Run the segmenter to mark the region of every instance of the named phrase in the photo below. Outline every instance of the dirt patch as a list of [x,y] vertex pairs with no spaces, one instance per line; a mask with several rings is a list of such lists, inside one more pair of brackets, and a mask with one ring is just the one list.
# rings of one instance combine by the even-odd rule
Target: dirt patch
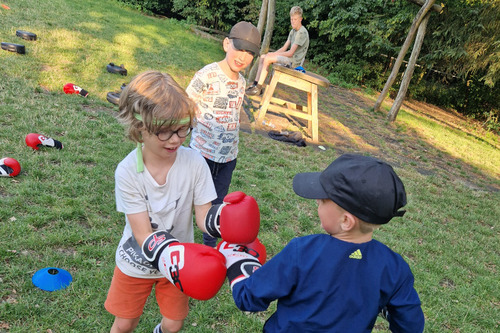
[[[331,86],[319,89],[318,103],[319,107],[319,145],[335,150],[340,154],[348,152],[367,153],[380,158],[398,167],[411,167],[421,174],[426,176],[440,174],[455,182],[463,184],[474,190],[500,191],[500,175],[490,176],[437,148],[425,141],[413,130],[400,128],[397,123],[388,123],[384,112],[373,112],[374,100],[365,96],[358,91]],[[270,139],[267,133],[271,130],[301,131],[309,145],[318,146],[311,143],[311,136],[305,131],[306,125],[305,121],[269,111],[266,113],[265,124],[256,124],[255,118],[258,114],[258,102],[246,98],[241,116],[241,126],[242,130],[260,134]],[[415,101],[406,101],[403,107],[424,116],[428,119],[473,135],[480,132],[480,127],[456,112],[441,109],[435,106]],[[298,104],[307,105],[307,94],[279,84],[274,96]]]

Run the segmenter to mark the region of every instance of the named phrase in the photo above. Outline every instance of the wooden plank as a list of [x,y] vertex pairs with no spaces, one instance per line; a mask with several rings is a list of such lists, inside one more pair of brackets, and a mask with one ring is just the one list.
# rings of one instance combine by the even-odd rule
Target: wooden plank
[[271,97],[270,104],[280,105],[281,106],[285,106],[290,109],[295,109],[300,111],[307,112],[308,108],[305,106],[294,103],[275,97]]
[[297,104],[290,102],[286,102],[287,109],[288,108],[294,110],[302,111],[303,112],[308,113],[308,108],[305,106]]
[[263,121],[271,100],[273,94],[277,85],[280,75],[280,73],[274,73],[270,83],[266,88],[264,92],[264,95],[262,100],[258,118],[258,124],[262,124]]
[[318,89],[317,85],[313,85],[311,95],[310,93],[310,98],[308,98],[308,108],[309,106],[311,111],[312,125],[312,138],[314,142],[318,142],[319,135],[318,130],[319,121],[318,120]]
[[312,95],[311,92],[308,92],[307,94],[308,98],[307,101],[308,115],[310,116],[310,120],[309,118],[307,125],[308,130],[312,133],[313,132],[312,127],[313,127],[312,120],[313,120],[312,118],[313,114],[312,114],[314,110],[313,105]]
[[318,74],[310,72],[303,73],[294,69],[288,68],[281,65],[275,64],[273,64],[273,69],[276,71],[285,73],[303,80],[319,85],[319,86],[328,87],[330,84],[329,80]]
[[268,110],[293,116],[299,118],[311,121],[311,115],[305,113],[300,111],[293,110],[279,106],[270,104],[272,105],[269,105]]
[[303,91],[310,91],[312,83],[290,75],[286,73],[281,73],[280,79],[279,83],[284,84]]
[[[264,94],[260,102],[260,109],[257,122],[258,127],[263,123],[267,110],[293,117],[303,119],[307,121],[307,129],[312,138],[313,142],[318,142],[319,135],[318,128],[318,81],[311,79],[311,75],[306,76],[302,73],[279,65],[274,64],[272,77],[269,84],[265,89]],[[278,83],[284,84],[296,89],[307,92],[307,106],[303,106],[289,101],[274,97],[273,96]],[[320,80],[322,86],[329,85],[328,80]]]

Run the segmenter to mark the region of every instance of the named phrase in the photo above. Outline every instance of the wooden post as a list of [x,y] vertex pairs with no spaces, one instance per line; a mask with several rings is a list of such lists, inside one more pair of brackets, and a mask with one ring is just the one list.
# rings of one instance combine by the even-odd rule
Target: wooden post
[[[264,26],[266,22],[267,13],[268,7],[268,1],[270,0],[263,0],[262,3],[258,21],[257,28],[261,36],[262,37],[264,30]],[[253,64],[249,70],[248,67],[246,72],[248,73],[247,79],[248,77],[248,82],[252,83],[255,79],[258,68],[259,60],[259,56],[255,56]],[[260,53],[262,54],[264,51],[265,46],[262,42],[261,44]],[[267,49],[269,46],[268,44]]]
[[267,16],[266,27],[262,42],[261,53],[267,53],[269,49],[270,44],[273,32],[275,20],[275,0],[267,0],[268,2]]
[[268,0],[263,0],[262,3],[258,21],[257,28],[261,36],[263,36],[262,35],[264,31],[264,27],[266,20],[268,4]]
[[[440,6],[442,5],[435,4],[433,5],[432,6],[432,10],[436,11],[437,13],[441,13],[444,7]],[[408,0],[408,1],[416,4],[422,6],[425,4],[425,0]]]
[[425,4],[421,8],[413,21],[412,25],[404,43],[402,47],[396,60],[390,75],[385,85],[374,106],[374,110],[375,112],[379,110],[390,88],[394,82],[396,78],[405,55],[409,48],[414,38],[419,25],[426,14],[428,13],[435,1],[436,0],[426,0]]
[[[264,21],[266,21],[266,27],[264,35],[262,39],[261,44],[260,54],[264,54],[268,52],[271,41],[275,20],[275,0],[263,0],[263,3],[261,7],[261,11],[259,17],[258,28],[261,33],[264,25]],[[259,61],[259,57],[256,55],[254,63],[249,73],[248,78],[248,82],[251,83],[255,80],[255,77],[258,69]],[[267,13],[267,20],[263,19],[266,17],[266,11]]]
[[396,119],[397,115],[402,104],[405,98],[407,90],[413,74],[416,62],[418,58],[424,38],[426,31],[426,27],[430,17],[431,12],[428,12],[424,18],[419,26],[413,49],[403,78],[396,98],[388,114],[387,119],[392,122]]

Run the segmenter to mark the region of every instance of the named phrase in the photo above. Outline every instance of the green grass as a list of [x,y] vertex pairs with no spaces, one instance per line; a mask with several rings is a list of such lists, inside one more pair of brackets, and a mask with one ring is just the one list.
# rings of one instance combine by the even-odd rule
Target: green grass
[[440,124],[424,116],[405,110],[398,114],[398,119],[403,122],[409,127],[417,131],[422,138],[431,145],[446,153],[487,173],[495,177],[500,177],[500,156],[499,151],[500,143],[497,136],[489,132],[478,134],[476,129],[463,130],[454,128]]
[[[0,40],[26,44],[27,55],[20,55],[0,50],[0,157],[12,156],[22,164],[22,173],[16,178],[0,178],[0,332],[107,332],[114,318],[103,307],[114,266],[114,253],[124,225],[124,217],[115,211],[114,192],[114,170],[117,164],[135,146],[125,138],[123,129],[114,117],[116,107],[107,102],[105,95],[145,69],[155,69],[171,73],[184,88],[197,69],[224,56],[219,43],[196,37],[185,23],[146,16],[112,1],[18,1],[4,2],[12,8],[9,12],[0,8]],[[500,193],[484,188],[472,188],[439,172],[423,175],[409,161],[395,168],[405,183],[408,194],[407,215],[379,229],[374,236],[403,255],[412,268],[427,320],[426,332],[497,332],[500,326],[499,237]],[[241,190],[254,196],[259,203],[262,219],[260,237],[271,257],[281,250],[293,237],[321,232],[314,201],[297,198],[290,185],[296,172],[323,170],[339,153],[332,145],[324,152],[312,146],[301,148],[277,142],[256,134],[242,133],[238,165],[234,173],[231,190]],[[457,158],[449,166],[461,170],[466,163],[491,176],[499,168],[498,152],[491,148],[492,137],[463,134],[404,111],[398,118],[397,126],[385,130],[396,132],[403,142],[406,134],[416,131],[422,134],[418,147],[436,146],[440,153],[430,157],[421,152],[426,164],[433,164],[433,158],[451,154]],[[204,302],[192,300],[190,313],[185,323],[185,332],[260,332],[264,322],[275,309],[275,302],[267,312],[247,315],[236,309],[226,283],[215,298]],[[51,266],[69,270],[74,279],[67,289],[49,293],[34,287],[30,279],[37,270]],[[64,145],[64,150],[45,148],[35,152],[24,144],[24,136],[32,131],[59,139]],[[150,297],[136,332],[150,332],[161,318],[154,300]],[[88,98],[63,94],[62,87],[67,81],[77,84],[91,92]],[[127,77],[107,73],[105,67],[110,62],[125,65],[129,72]],[[35,32],[40,38],[32,43],[15,37],[17,29]],[[366,117],[356,117],[356,122],[371,124],[384,122],[383,117],[366,113]],[[379,320],[376,331],[386,331],[386,324]],[[196,231],[195,238],[200,241],[201,233]],[[344,106],[346,113],[353,111],[349,106]]]

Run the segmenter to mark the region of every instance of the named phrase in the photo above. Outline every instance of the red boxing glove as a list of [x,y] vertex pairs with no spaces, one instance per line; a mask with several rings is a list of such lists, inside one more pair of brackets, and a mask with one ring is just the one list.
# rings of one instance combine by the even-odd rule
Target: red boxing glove
[[[246,245],[230,244],[227,242],[223,241],[218,244],[217,249],[223,254],[226,259],[227,275],[232,290],[235,284],[251,276],[255,271],[261,267],[263,262],[257,258],[261,258],[261,254],[257,250],[256,246],[253,250]],[[256,239],[259,249],[265,251],[265,247]],[[262,256],[263,260],[265,263],[265,256]]]
[[84,97],[87,97],[89,93],[85,90],[78,86],[73,84],[74,83],[66,83],[68,84],[64,85],[63,89],[66,94],[78,94]]
[[42,146],[54,147],[58,149],[62,149],[63,147],[62,143],[61,142],[37,133],[31,133],[26,136],[25,141],[28,146],[36,150],[37,150]]
[[267,258],[267,254],[266,247],[262,244],[258,238],[257,238],[252,242],[250,243],[245,245],[247,252],[259,260],[260,264],[264,264],[265,263]]
[[9,177],[7,176],[13,177],[17,176],[20,172],[21,171],[21,167],[19,163],[16,159],[8,157],[7,157],[0,159],[0,176]]
[[207,300],[215,296],[220,289],[225,280],[226,274],[225,258],[221,253],[210,247],[201,244],[189,243],[181,243],[170,234],[165,231],[157,231],[149,236],[142,245],[143,253],[148,261],[156,268],[173,284],[181,291],[185,294],[197,300]]
[[258,205],[254,198],[239,191],[226,195],[223,204],[213,205],[208,212],[205,218],[205,228],[208,234],[214,237],[221,237],[229,243],[238,244],[248,244],[255,240],[258,234],[260,226],[260,214]]

